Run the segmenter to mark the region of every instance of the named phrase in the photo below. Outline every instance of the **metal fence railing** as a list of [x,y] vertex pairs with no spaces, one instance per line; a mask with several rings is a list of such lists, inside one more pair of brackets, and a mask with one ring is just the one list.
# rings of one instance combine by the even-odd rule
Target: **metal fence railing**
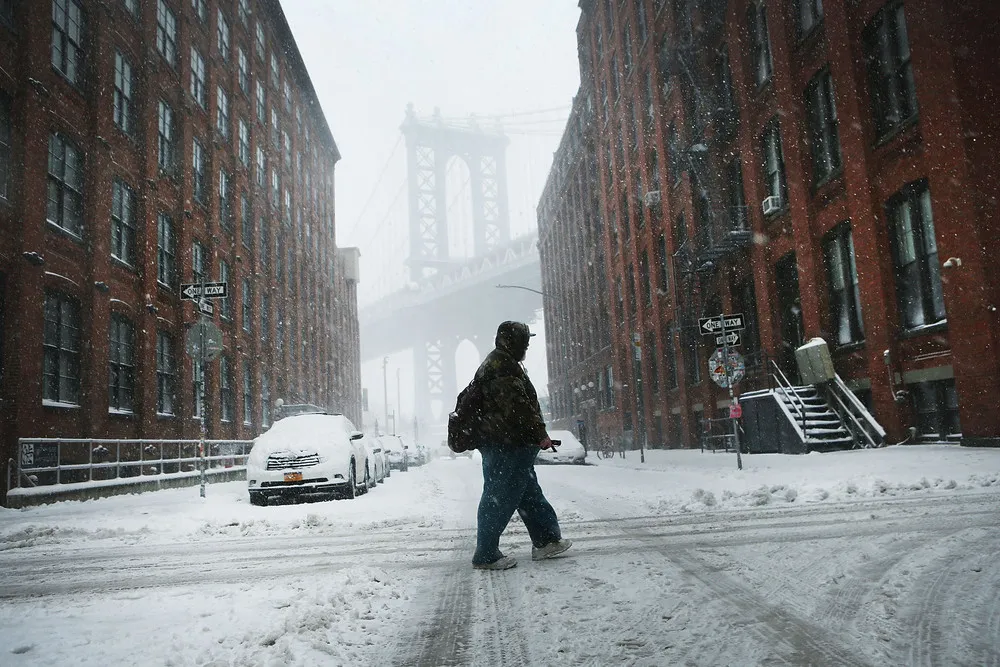
[[206,440],[204,451],[199,452],[199,440],[148,440],[20,438],[16,459],[8,460],[7,489],[48,486],[88,482],[99,485],[103,482],[125,483],[129,481],[142,482],[161,476],[182,473],[238,468],[244,467],[253,444],[253,440]]

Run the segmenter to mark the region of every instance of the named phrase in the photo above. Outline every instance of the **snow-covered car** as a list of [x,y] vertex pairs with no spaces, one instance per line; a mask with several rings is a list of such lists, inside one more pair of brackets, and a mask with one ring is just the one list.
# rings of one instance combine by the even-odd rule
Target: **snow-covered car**
[[371,484],[364,435],[344,415],[316,414],[303,414],[280,419],[267,431],[256,438],[247,460],[247,477],[250,500],[253,505],[266,505],[269,499],[275,497],[302,497],[335,496],[353,498],[358,494],[365,493]]
[[562,444],[554,450],[541,450],[535,462],[545,464],[584,464],[586,460],[586,450],[572,432],[561,430],[548,431],[549,437],[553,440],[560,440]]
[[394,470],[407,471],[410,465],[409,446],[404,441],[401,436],[395,435],[384,435],[380,438],[387,454],[389,462],[389,469]]
[[373,489],[375,484],[383,482],[386,476],[387,470],[387,460],[383,453],[382,443],[378,438],[370,437],[364,438],[368,459],[368,464],[371,479],[370,483]]

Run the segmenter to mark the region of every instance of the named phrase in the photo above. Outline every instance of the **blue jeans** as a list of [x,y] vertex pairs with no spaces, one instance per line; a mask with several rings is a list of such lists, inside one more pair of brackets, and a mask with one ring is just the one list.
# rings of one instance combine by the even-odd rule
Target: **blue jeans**
[[496,447],[485,447],[480,450],[483,462],[483,491],[478,510],[477,548],[473,560],[473,564],[485,564],[494,562],[503,555],[499,548],[499,539],[516,509],[520,516],[535,547],[542,547],[562,538],[556,513],[544,496],[539,486],[534,468],[534,461],[539,451],[536,447],[524,447],[513,449],[503,449]]

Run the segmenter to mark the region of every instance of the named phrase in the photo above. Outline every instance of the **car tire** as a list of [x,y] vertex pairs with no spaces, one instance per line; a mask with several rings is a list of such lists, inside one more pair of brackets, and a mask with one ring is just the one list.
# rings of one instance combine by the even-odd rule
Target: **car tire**
[[250,503],[255,506],[267,506],[267,499],[266,495],[260,492],[249,492],[250,499]]
[[365,484],[366,490],[370,490],[376,487],[376,482],[374,478],[371,474],[369,469],[366,465],[365,478]]
[[347,499],[355,499],[357,495],[356,480],[356,474],[354,468],[354,463],[352,459],[349,468],[349,472],[347,488],[344,497]]

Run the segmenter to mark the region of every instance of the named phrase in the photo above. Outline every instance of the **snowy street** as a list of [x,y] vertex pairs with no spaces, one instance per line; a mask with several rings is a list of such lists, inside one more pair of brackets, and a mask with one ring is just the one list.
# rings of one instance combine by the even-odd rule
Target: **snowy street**
[[368,495],[354,500],[253,508],[240,481],[210,486],[204,501],[193,488],[0,512],[0,647],[5,665],[810,665],[999,665],[1000,658],[1000,451],[928,446],[799,456],[745,456],[745,471],[736,471],[734,454],[654,450],[641,465],[637,454],[588,466],[538,466],[538,476],[574,547],[565,558],[533,564],[526,534],[515,519],[500,546],[520,561],[516,569],[499,573],[474,571],[470,565],[481,476],[477,460],[441,459],[393,476]]

